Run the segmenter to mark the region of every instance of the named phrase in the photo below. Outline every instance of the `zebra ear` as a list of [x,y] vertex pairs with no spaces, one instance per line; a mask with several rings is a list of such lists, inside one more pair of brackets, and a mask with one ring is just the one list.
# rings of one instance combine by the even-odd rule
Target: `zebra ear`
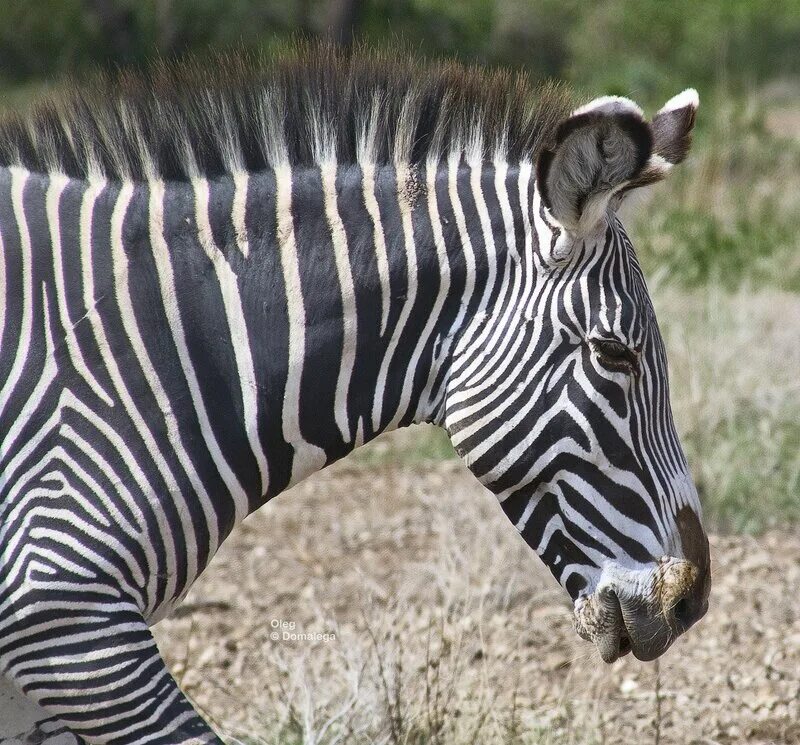
[[552,146],[541,153],[536,164],[537,184],[543,203],[565,228],[579,234],[588,232],[598,224],[615,194],[639,176],[653,154],[654,136],[639,107],[628,99],[619,97],[601,97],[578,109],[557,128]]
[[690,148],[693,130],[699,105],[699,96],[695,89],[690,88],[685,90],[668,101],[654,117],[651,126],[654,142],[653,152],[662,158],[671,165],[678,164],[684,160]]
[[645,167],[638,176],[625,187],[625,191],[659,181],[665,178],[673,166],[683,161],[690,149],[697,110],[699,106],[699,97],[696,90],[690,87],[668,101],[654,117],[651,124],[653,143],[652,153]]

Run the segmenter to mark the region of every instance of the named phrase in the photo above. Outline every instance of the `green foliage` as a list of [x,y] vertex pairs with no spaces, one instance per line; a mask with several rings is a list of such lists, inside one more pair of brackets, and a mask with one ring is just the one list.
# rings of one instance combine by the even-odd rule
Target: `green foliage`
[[[746,212],[729,225],[715,216],[700,211],[668,206],[652,215],[643,230],[650,234],[637,242],[648,274],[664,273],[673,281],[689,286],[702,286],[710,281],[733,290],[745,281],[755,286],[769,285],[800,292],[800,263],[794,257],[799,253],[800,221],[782,219],[774,209],[766,208],[755,215]],[[670,237],[668,250],[658,253],[652,248],[659,243],[653,239],[653,235]]]
[[304,28],[307,20],[304,3],[260,2],[253,0],[82,0],[32,0],[26,3],[0,3],[0,75],[9,83],[18,83],[40,77],[79,73],[93,66],[141,65],[156,55],[171,56],[211,46],[224,47],[236,45],[253,47],[266,44],[276,36],[285,37]]
[[747,400],[740,400],[729,417],[710,425],[699,421],[683,435],[683,443],[692,464],[696,482],[704,507],[707,522],[718,531],[757,533],[765,529],[800,522],[800,411],[796,409],[770,413],[760,410]]
[[[731,290],[743,285],[800,291],[800,155],[800,140],[773,133],[765,124],[765,112],[772,103],[753,96],[736,99],[711,94],[701,105],[701,126],[688,160],[672,172],[666,182],[644,192],[645,203],[636,206],[627,221],[646,275],[667,277],[671,283],[697,288],[711,282]],[[791,112],[800,122],[800,112]]]
[[373,0],[365,5],[364,21],[361,31],[367,40],[384,43],[388,31],[391,36],[401,37],[424,53],[435,55],[449,55],[471,60],[485,60],[489,58],[488,43],[494,23],[495,3],[491,0],[465,0],[455,3],[444,0]]
[[741,88],[773,78],[796,74],[800,66],[797,50],[800,37],[800,3],[796,0],[713,0],[706,2],[691,0],[605,0],[593,3],[574,1],[576,21],[569,34],[573,78],[590,89],[630,95],[647,102],[656,102],[691,84],[706,93],[720,84]]
[[351,463],[374,467],[384,466],[388,464],[419,465],[453,459],[457,457],[444,430],[430,426],[415,426],[394,434],[389,438],[380,438],[355,451],[349,458]]
[[[796,75],[800,66],[800,0],[598,0],[592,3],[569,0],[354,0],[356,33],[374,42],[391,42],[400,35],[423,52],[485,62],[524,65],[535,75],[566,77],[593,91],[623,92],[651,102],[689,84],[708,91],[720,83],[740,87],[783,76]],[[314,35],[326,32],[336,0],[48,0],[0,3],[0,74],[12,82],[84,69],[89,65],[140,64],[155,53],[171,55],[212,46],[266,47],[299,32]]]

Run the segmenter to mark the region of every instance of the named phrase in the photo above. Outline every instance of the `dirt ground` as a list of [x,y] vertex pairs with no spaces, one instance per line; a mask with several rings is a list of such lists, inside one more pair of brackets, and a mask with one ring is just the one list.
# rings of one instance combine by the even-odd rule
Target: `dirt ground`
[[493,500],[456,461],[419,466],[370,467],[344,461],[269,503],[233,534],[175,616],[156,627],[157,638],[174,673],[202,711],[231,742],[330,745],[338,743],[608,743],[800,743],[800,537],[792,530],[758,537],[713,537],[713,588],[709,615],[657,663],[641,663],[629,656],[609,667],[573,632],[567,598],[515,532]]

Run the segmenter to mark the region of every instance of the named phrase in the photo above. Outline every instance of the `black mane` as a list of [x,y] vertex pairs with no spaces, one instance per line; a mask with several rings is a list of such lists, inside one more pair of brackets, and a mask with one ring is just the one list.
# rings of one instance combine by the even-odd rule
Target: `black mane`
[[131,180],[212,177],[238,170],[256,171],[286,163],[303,167],[334,157],[338,162],[419,163],[457,153],[474,158],[504,158],[510,161],[532,160],[573,106],[568,92],[556,84],[534,87],[525,75],[466,66],[453,62],[422,63],[405,54],[375,53],[362,48],[347,56],[327,45],[301,44],[274,58],[240,54],[219,55],[207,61],[158,62],[145,72],[100,75],[85,85],[71,85],[34,105],[31,111],[0,116],[0,166],[19,166],[33,172],[60,172],[75,178],[98,177]]

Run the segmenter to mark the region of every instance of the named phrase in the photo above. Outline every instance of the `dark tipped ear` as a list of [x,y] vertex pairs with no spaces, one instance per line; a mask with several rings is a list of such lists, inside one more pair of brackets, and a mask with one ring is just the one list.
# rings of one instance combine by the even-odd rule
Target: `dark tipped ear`
[[558,126],[552,146],[541,153],[536,168],[538,189],[545,205],[557,220],[568,229],[578,233],[589,231],[599,223],[613,195],[638,176],[649,160],[653,149],[653,135],[639,108],[631,100],[615,97],[603,97],[585,105]]
[[673,166],[683,161],[689,152],[692,140],[692,134],[699,105],[699,99],[696,89],[687,89],[668,101],[654,117],[651,126],[653,137],[653,151],[649,161],[638,177],[625,187],[625,191],[660,181],[665,178]]
[[699,99],[696,89],[687,89],[670,100],[655,116],[652,121],[651,127],[653,134],[653,152],[674,166],[684,160],[691,146],[692,134],[699,105]]

